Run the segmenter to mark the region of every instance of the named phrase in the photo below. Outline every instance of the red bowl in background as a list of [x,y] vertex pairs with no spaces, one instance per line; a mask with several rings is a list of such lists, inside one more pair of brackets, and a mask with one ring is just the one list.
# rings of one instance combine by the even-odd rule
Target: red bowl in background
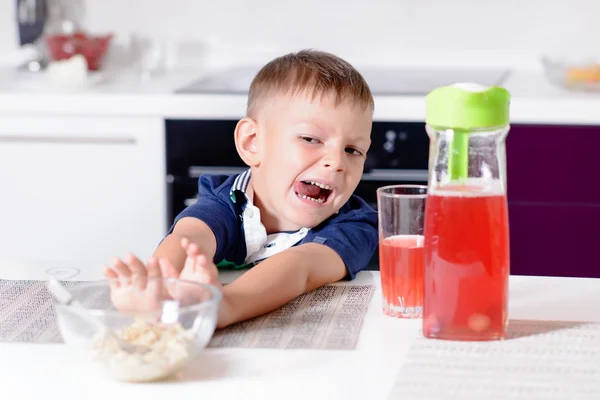
[[71,35],[60,34],[48,35],[45,38],[48,49],[51,56],[54,61],[68,59],[77,54],[83,55],[88,64],[88,69],[94,71],[99,69],[103,58],[107,51],[113,35],[112,34],[102,35],[90,35],[83,33],[76,33]]

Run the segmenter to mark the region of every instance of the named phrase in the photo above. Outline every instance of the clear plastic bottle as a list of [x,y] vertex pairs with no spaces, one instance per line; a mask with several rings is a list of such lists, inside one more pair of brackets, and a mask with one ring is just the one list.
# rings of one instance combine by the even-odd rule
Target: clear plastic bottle
[[507,329],[508,284],[509,274],[509,240],[508,209],[506,193],[506,168],[505,141],[509,128],[509,93],[501,87],[484,87],[474,84],[457,84],[433,90],[426,98],[426,127],[430,142],[428,196],[425,215],[424,244],[425,248],[423,330],[424,337],[453,340],[492,340],[505,338]]

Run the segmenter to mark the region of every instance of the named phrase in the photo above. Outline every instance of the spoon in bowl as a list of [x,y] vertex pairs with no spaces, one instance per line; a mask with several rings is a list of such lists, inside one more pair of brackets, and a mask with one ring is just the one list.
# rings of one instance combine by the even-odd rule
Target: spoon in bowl
[[[111,329],[99,320],[82,312],[81,315],[85,317],[94,326],[96,330],[103,332],[107,334],[120,345],[123,350],[128,353],[145,353],[149,351],[149,349],[145,347],[126,342],[117,336],[112,329]],[[57,301],[59,303],[63,305],[79,307],[82,311],[86,308],[78,301],[74,297],[57,279],[50,279],[47,283],[47,288]]]

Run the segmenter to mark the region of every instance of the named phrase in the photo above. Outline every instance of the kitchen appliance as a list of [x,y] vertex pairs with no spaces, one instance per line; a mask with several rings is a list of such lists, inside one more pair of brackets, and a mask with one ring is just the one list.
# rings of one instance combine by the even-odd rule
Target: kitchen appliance
[[42,38],[46,21],[48,17],[48,9],[46,0],[16,0],[16,17],[18,24],[19,46],[28,46],[32,48],[32,52],[31,57],[20,66],[20,69],[35,72],[39,71],[47,66],[47,57]]
[[33,44],[43,33],[45,21],[47,17],[47,7],[46,0],[16,0],[17,5],[16,9],[19,32],[19,45]]
[[[168,198],[167,226],[170,226],[175,216],[187,206],[194,203],[197,197],[198,177],[203,174],[233,174],[241,172],[247,168],[236,152],[233,133],[238,119],[203,120],[167,119],[166,125],[167,194]],[[402,183],[427,184],[429,140],[424,131],[424,124],[411,122],[391,122],[375,121],[372,127],[372,144],[368,153],[363,175],[355,193],[364,199],[373,207],[377,209],[376,189],[381,186]],[[370,268],[378,270],[378,257],[376,253],[370,264]]]

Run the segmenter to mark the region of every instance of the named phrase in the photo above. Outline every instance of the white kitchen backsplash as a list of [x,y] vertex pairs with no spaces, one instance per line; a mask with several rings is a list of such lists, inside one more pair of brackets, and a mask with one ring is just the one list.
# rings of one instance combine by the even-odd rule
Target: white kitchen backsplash
[[280,53],[309,47],[332,51],[358,64],[443,63],[519,64],[537,60],[542,53],[566,50],[589,52],[597,51],[600,31],[597,19],[600,14],[600,0],[553,0],[552,5],[545,0],[248,0],[86,0],[86,26],[93,31],[115,31],[119,40],[132,33],[147,35],[169,42],[182,41],[202,41],[210,51],[210,60],[215,63],[262,61]]
[[537,59],[543,53],[568,49],[591,51],[598,48],[600,26],[597,22],[600,14],[600,0],[554,0],[551,8],[547,0],[287,0],[88,0],[87,24],[92,29],[113,29],[118,32],[136,32],[176,40],[201,40],[209,44],[213,54],[222,56],[223,59],[269,58],[272,54],[309,47],[333,51],[358,63],[419,63],[423,60],[456,63],[465,60],[494,63],[511,58],[510,63]]

